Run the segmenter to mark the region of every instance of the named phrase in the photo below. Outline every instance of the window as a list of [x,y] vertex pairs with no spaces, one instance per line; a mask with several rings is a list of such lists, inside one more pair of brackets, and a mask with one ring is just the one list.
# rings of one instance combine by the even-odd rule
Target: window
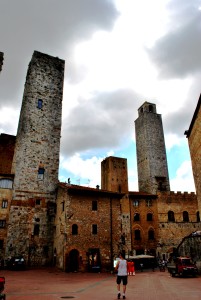
[[78,225],[77,224],[73,224],[72,227],[72,235],[77,235],[78,233]]
[[174,212],[172,211],[168,211],[168,221],[171,222],[175,222]]
[[2,208],[7,208],[8,206],[8,201],[4,199],[2,201]]
[[197,222],[200,222],[200,215],[199,211],[197,212],[196,213]]
[[97,201],[95,200],[93,201],[92,202],[92,209],[93,211],[97,211]]
[[5,228],[6,226],[6,220],[0,220],[0,228]]
[[140,221],[140,214],[139,213],[135,213],[134,216],[134,221]]
[[62,213],[64,210],[64,202],[65,201],[61,202],[62,208]]
[[154,230],[152,229],[151,228],[148,232],[148,239],[150,240],[154,240]]
[[139,205],[139,200],[134,200],[133,202],[133,206],[136,207],[140,206]]
[[12,189],[13,184],[13,180],[5,178],[4,179],[0,179],[0,188],[11,189]]
[[183,222],[189,222],[189,215],[187,211],[184,211],[183,214]]
[[38,178],[39,180],[43,180],[44,179],[44,175],[45,169],[40,167],[39,166],[38,173]]
[[35,204],[38,205],[40,205],[41,201],[40,199],[36,199],[36,200]]
[[153,112],[153,106],[151,105],[149,105],[149,112]]
[[3,249],[4,244],[4,240],[2,239],[0,239],[0,249]]
[[141,240],[141,234],[139,229],[136,229],[134,232],[134,239],[137,240]]
[[42,99],[38,99],[38,101],[37,108],[42,109],[43,103]]
[[147,216],[147,221],[152,221],[153,220],[153,216],[152,213],[148,213]]
[[149,199],[147,200],[146,201],[146,206],[148,207],[152,206],[152,201],[153,200]]
[[94,224],[92,226],[92,234],[97,234],[97,226],[98,225]]
[[35,224],[34,227],[34,231],[33,235],[35,236],[39,236],[40,229],[40,225],[39,224]]

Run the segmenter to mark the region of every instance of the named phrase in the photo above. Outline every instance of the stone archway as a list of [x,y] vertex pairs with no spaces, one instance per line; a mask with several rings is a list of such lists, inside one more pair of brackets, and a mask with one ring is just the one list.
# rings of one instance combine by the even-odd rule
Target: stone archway
[[69,252],[68,259],[66,259],[66,271],[69,272],[75,272],[79,271],[79,251],[77,249],[73,249]]

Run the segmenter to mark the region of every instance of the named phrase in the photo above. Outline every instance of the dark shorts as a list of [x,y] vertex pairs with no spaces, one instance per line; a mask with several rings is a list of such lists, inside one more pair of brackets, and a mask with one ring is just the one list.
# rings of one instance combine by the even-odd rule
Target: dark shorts
[[116,283],[119,284],[120,284],[122,280],[123,285],[127,285],[127,280],[128,276],[127,275],[125,276],[121,276],[117,275]]

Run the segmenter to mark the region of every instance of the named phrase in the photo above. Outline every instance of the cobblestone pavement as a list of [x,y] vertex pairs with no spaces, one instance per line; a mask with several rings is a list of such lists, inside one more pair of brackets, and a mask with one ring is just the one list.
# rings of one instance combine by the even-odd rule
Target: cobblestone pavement
[[[38,300],[75,299],[83,299],[81,300],[92,299],[117,299],[116,284],[116,277],[114,274],[104,273],[67,273],[54,269],[43,269],[41,270],[11,271],[7,270],[1,270],[0,275],[6,277],[6,287],[5,285],[6,300]],[[168,300],[196,300],[201,299],[201,277],[191,278],[172,278],[168,272],[150,271],[146,271],[142,272],[137,272],[135,276],[129,276],[129,280],[126,293],[126,299],[135,300],[155,300],[159,299]]]

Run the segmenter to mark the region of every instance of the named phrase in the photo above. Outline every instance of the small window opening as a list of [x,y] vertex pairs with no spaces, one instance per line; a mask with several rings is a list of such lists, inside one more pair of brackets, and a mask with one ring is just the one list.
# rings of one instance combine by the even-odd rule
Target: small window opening
[[78,225],[77,224],[73,224],[72,227],[72,235],[77,235],[78,233]]
[[97,234],[97,226],[98,225],[94,224],[92,226],[92,234]]
[[139,229],[138,229],[134,231],[134,235],[136,236],[134,236],[135,240],[141,240],[141,234]]
[[6,220],[0,220],[0,228],[5,228],[6,226]]
[[40,229],[40,225],[39,224],[35,224],[34,227],[34,231],[33,235],[35,236],[39,236]]
[[147,221],[152,221],[153,220],[153,216],[152,213],[148,213],[147,216]]
[[2,208],[7,208],[8,206],[8,201],[4,199],[3,198],[2,204]]
[[139,213],[135,213],[134,216],[134,221],[140,221],[140,214]]
[[43,180],[44,179],[44,175],[45,169],[40,167],[39,166],[38,173],[38,178],[39,180]]
[[42,109],[43,103],[42,99],[38,99],[38,103],[37,108]]
[[93,201],[92,202],[92,209],[93,211],[97,211],[97,201],[95,200]]

